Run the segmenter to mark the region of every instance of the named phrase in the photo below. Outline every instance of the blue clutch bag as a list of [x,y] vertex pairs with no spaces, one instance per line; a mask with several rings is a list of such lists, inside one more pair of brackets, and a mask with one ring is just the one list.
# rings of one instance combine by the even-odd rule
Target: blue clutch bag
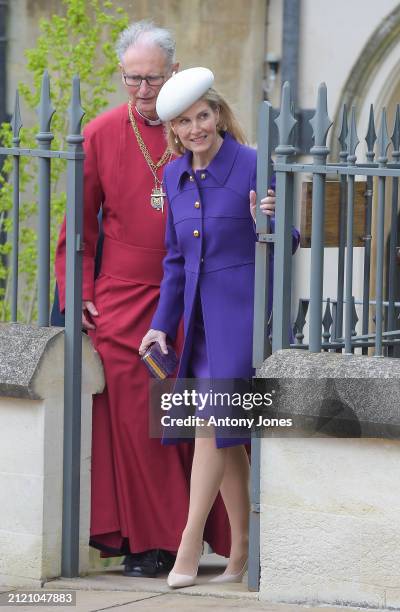
[[178,363],[178,358],[173,348],[169,345],[167,345],[168,352],[167,356],[163,353],[158,342],[156,342],[150,346],[142,357],[142,359],[149,371],[151,376],[161,380],[166,378],[174,372]]

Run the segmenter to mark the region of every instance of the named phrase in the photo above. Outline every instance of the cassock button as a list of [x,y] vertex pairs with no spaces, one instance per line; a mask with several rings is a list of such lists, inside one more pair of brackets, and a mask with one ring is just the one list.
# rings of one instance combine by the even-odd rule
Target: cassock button
[[192,183],[194,181],[194,177],[191,175],[190,174],[189,179]]
[[200,236],[200,232],[198,230],[194,230],[193,232],[193,236],[197,238],[198,237]]
[[204,179],[206,178],[206,174],[204,173],[201,174],[201,179],[205,180]]
[[194,204],[194,206],[197,210],[198,209],[200,208],[200,204],[197,200]]
[[201,263],[204,263],[204,257],[201,258]]

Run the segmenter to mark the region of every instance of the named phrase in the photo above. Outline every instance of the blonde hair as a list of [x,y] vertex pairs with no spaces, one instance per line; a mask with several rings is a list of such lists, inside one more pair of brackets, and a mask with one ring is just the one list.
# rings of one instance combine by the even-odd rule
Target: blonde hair
[[[217,125],[217,130],[219,133],[227,131],[237,141],[242,144],[247,144],[247,139],[243,130],[240,124],[236,118],[230,106],[223,96],[211,87],[200,100],[206,101],[214,112],[219,111],[219,117]],[[185,149],[179,140],[176,143],[176,138],[172,128],[171,121],[166,124],[166,132],[167,140],[170,150],[176,155],[180,156],[185,153]]]

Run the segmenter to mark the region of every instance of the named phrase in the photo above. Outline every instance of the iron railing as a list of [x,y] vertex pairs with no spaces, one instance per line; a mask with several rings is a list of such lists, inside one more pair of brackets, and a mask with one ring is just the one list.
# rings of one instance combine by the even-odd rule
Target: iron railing
[[[348,354],[360,347],[365,353],[368,346],[375,346],[375,355],[391,354],[389,349],[400,343],[400,328],[395,290],[397,269],[398,213],[398,185],[400,174],[400,106],[397,107],[392,137],[388,136],[386,110],[382,110],[378,137],[375,132],[374,109],[370,108],[369,125],[365,140],[367,145],[366,162],[357,161],[356,150],[359,144],[356,122],[356,109],[352,108],[349,121],[346,106],[343,107],[337,136],[341,146],[340,162],[327,162],[328,155],[327,138],[332,125],[327,109],[327,91],[324,83],[319,88],[315,114],[310,122],[314,133],[314,145],[309,152],[313,158],[308,164],[294,161],[295,150],[290,141],[296,121],[292,113],[289,82],[284,84],[280,114],[276,122],[279,133],[279,144],[275,151],[273,168],[276,173],[276,215],[274,236],[267,233],[261,213],[257,211],[257,232],[261,243],[267,245],[262,257],[256,263],[256,294],[265,296],[263,306],[256,299],[255,310],[258,331],[254,335],[254,366],[259,367],[267,355],[265,339],[268,324],[265,306],[268,290],[264,260],[268,260],[267,251],[274,245],[274,285],[272,331],[272,351],[287,347],[305,348],[318,353],[321,349],[342,350]],[[289,338],[292,286],[291,225],[293,221],[295,174],[312,174],[312,218],[311,241],[310,296],[300,300],[294,331],[297,336],[296,342],[291,344]],[[327,299],[323,296],[324,262],[324,249],[325,185],[327,176],[335,175],[340,183],[340,214],[336,296]],[[366,177],[365,205],[366,209],[364,243],[362,296],[355,296],[353,290],[353,230],[356,175]],[[385,205],[387,184],[391,179],[391,220],[388,244],[387,287],[387,300],[384,295],[385,255]],[[264,102],[260,126],[260,140],[265,139],[264,149],[269,153],[271,105]],[[272,171],[263,154],[264,162],[258,165],[262,175],[259,179],[258,192],[263,194],[265,179]],[[376,222],[373,235],[372,224],[374,176],[377,182]],[[374,239],[376,246],[375,269],[375,287],[371,289],[372,245]],[[306,316],[308,315],[308,343],[303,342]],[[362,311],[360,334],[356,329],[359,309]],[[392,160],[388,159],[388,148],[392,143]],[[374,148],[378,148],[376,162]]]
[[83,225],[83,165],[84,155],[82,145],[81,124],[84,113],[80,101],[80,82],[78,77],[73,77],[72,94],[69,110],[69,133],[66,139],[68,146],[66,151],[57,151],[50,149],[53,136],[51,129],[51,120],[55,110],[51,103],[49,74],[45,72],[43,76],[40,102],[38,107],[39,131],[36,138],[38,146],[35,150],[20,147],[20,131],[22,126],[18,90],[16,94],[14,112],[11,123],[13,136],[12,147],[0,147],[0,155],[10,155],[13,159],[12,245],[11,262],[11,320],[16,323],[18,314],[19,215],[20,193],[20,157],[37,157],[39,161],[38,182],[38,326],[49,326],[50,274],[50,240],[51,160],[55,158],[65,159],[67,166],[67,202],[66,311],[64,369],[64,437],[62,569],[63,576],[70,577],[79,575],[80,458],[81,446],[81,383],[82,349],[81,314],[82,302],[82,247]]

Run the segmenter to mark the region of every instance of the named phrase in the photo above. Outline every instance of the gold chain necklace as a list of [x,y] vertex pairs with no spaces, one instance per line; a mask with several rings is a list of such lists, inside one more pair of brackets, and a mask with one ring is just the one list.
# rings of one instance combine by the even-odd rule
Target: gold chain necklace
[[154,187],[151,193],[151,205],[154,209],[163,211],[164,205],[164,199],[167,195],[163,192],[162,185],[162,181],[159,180],[157,176],[157,170],[163,166],[166,163],[170,161],[172,154],[168,146],[161,158],[157,163],[154,163],[146,146],[141,135],[133,114],[131,100],[129,100],[128,105],[129,116],[133,131],[137,140],[138,145],[143,156],[146,161],[155,181]]

